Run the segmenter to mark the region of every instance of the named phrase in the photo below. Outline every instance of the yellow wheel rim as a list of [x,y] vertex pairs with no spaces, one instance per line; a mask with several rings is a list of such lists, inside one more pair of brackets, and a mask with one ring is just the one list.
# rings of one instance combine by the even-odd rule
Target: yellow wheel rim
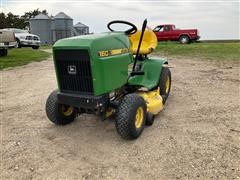
[[165,85],[166,87],[166,93],[170,92],[169,91],[170,85],[170,79],[168,75]]
[[73,112],[73,107],[71,106],[65,105],[61,105],[61,111],[64,116],[70,116]]
[[140,128],[142,126],[143,120],[143,108],[141,107],[139,107],[136,112],[135,121],[135,126],[136,128]]

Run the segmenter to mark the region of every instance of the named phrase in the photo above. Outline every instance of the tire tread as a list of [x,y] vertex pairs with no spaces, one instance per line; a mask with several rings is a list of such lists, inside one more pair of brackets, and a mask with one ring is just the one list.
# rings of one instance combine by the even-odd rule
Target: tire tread
[[[122,138],[127,139],[135,139],[138,137],[139,137],[143,130],[145,124],[146,114],[146,106],[145,102],[143,98],[136,94],[127,94],[123,99],[117,111],[116,116],[116,127],[117,131]],[[135,118],[136,108],[140,106],[142,106],[144,109],[144,121],[142,126],[139,131],[136,131],[135,126],[132,122],[132,118]]]
[[58,108],[59,104],[57,98],[57,96],[58,90],[54,90],[49,96],[46,103],[46,113],[49,120],[54,123],[58,125],[65,125],[70,123],[75,119],[76,113],[74,112],[72,116],[66,117],[59,113],[59,109]]

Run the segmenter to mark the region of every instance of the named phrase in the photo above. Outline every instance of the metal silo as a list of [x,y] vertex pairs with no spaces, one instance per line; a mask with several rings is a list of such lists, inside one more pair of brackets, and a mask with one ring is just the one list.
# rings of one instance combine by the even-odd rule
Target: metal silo
[[55,16],[53,18],[52,24],[53,40],[54,42],[60,39],[69,37],[73,36],[73,19],[64,13],[62,11]]
[[84,24],[80,22],[78,22],[78,23],[74,25],[74,28],[77,33],[77,35],[82,35],[89,34],[89,27]]
[[51,19],[46,15],[44,14],[40,14],[36,16],[35,17],[30,19],[30,30],[32,34],[35,34],[39,36],[42,44],[52,44],[51,24]]

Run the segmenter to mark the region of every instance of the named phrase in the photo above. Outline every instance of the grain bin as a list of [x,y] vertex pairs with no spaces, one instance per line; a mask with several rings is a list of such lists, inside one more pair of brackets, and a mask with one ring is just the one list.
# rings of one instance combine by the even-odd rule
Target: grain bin
[[78,34],[76,35],[82,35],[89,34],[89,27],[84,24],[80,22],[78,22],[78,23],[74,25],[74,28]]
[[73,36],[73,19],[64,13],[62,11],[55,16],[53,18],[52,24],[53,40],[54,42],[60,39],[69,37]]
[[35,34],[39,36],[42,44],[52,44],[52,40],[51,25],[51,20],[47,15],[43,14],[40,14],[36,16],[35,17],[30,19],[30,30],[32,34]]

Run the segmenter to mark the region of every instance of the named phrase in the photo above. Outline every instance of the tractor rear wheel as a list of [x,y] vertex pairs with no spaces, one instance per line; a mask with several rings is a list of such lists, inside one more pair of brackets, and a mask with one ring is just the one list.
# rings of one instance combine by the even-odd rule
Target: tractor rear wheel
[[162,70],[159,83],[160,91],[160,95],[161,95],[163,99],[163,103],[164,105],[169,95],[171,87],[171,73],[168,67],[163,67]]
[[75,118],[77,113],[74,107],[68,105],[60,104],[57,99],[57,90],[54,90],[49,96],[46,103],[46,113],[49,120],[55,124],[60,125],[65,125],[71,123]]
[[146,116],[146,104],[143,98],[140,96],[136,94],[127,94],[123,99],[118,108],[116,115],[116,119],[115,123],[117,131],[120,136],[125,139],[134,139],[138,138],[141,134],[145,126]]

